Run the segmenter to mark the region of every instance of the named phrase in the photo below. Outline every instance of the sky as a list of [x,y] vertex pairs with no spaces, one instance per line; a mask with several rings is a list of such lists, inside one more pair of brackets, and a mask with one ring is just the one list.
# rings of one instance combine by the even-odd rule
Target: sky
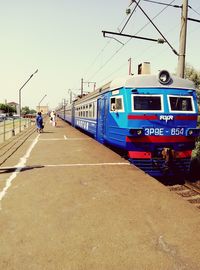
[[[0,35],[1,39],[0,48],[0,103],[9,102],[19,102],[19,90],[35,71],[39,69],[21,90],[22,107],[27,106],[31,109],[35,109],[37,105],[48,105],[50,109],[54,109],[70,97],[70,90],[75,95],[80,94],[81,80],[83,78],[85,92],[92,91],[95,82],[97,88],[115,78],[128,75],[129,63],[128,59],[131,58],[132,68],[132,73],[136,74],[138,64],[147,61],[151,63],[151,72],[155,73],[164,68],[172,73],[176,72],[178,58],[167,44],[158,44],[154,42],[115,36],[118,40],[103,37],[102,30],[120,32],[128,18],[126,11],[132,0],[8,0],[0,0]],[[159,29],[175,50],[179,51],[179,39],[181,15],[181,9],[159,5],[148,1],[140,0],[141,6]],[[200,72],[200,55],[199,51],[200,31],[200,23],[188,21],[187,39],[186,62]],[[161,37],[140,10],[136,10],[124,29],[123,33],[156,39]],[[200,20],[200,0],[189,0],[189,7],[188,17]],[[181,5],[183,0],[161,0],[162,3],[177,5]],[[135,3],[129,7],[133,10]]]

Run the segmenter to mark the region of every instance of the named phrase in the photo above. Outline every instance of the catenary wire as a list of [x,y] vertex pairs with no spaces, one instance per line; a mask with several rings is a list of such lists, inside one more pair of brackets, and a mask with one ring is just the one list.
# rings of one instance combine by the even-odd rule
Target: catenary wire
[[142,1],[153,3],[162,5],[169,6],[177,8],[181,8],[183,6],[169,4],[161,2],[159,2],[151,0],[144,0]]
[[198,12],[190,6],[189,8],[194,12],[200,16],[200,13]]
[[[105,50],[110,43],[111,41],[110,39],[100,51],[89,66],[86,72],[84,77],[86,77],[86,75],[89,71],[94,65],[98,59]],[[120,32],[120,30],[119,29],[126,19],[127,17],[126,15],[123,20],[121,22],[117,28]]]
[[124,63],[114,71],[107,76],[103,79],[100,81],[98,82],[101,83],[105,81],[109,78],[114,74],[126,66],[127,66],[127,62],[125,63]]
[[[102,80],[98,83],[101,83],[105,81],[114,74],[125,66],[127,64],[124,64],[122,65],[117,69],[107,76]],[[142,55],[147,51],[152,48],[153,48],[153,46],[149,46],[148,48],[139,55],[138,54],[136,59],[135,57],[134,60],[139,59],[141,56]],[[173,5],[169,5],[165,3],[162,4],[174,7],[180,7],[182,6]],[[200,15],[200,13],[196,12],[191,6],[188,7],[191,9],[199,15]],[[142,1],[150,2],[161,3],[159,2],[145,0]],[[173,29],[174,31],[174,27],[169,31],[168,32],[168,33],[172,31]],[[193,31],[192,32],[193,32],[198,29],[200,28],[198,28]],[[191,34],[191,32],[189,33]],[[164,50],[163,51],[164,53]]]
[[[124,45],[120,46],[121,47],[116,50],[118,51],[115,51],[115,52],[96,72],[92,74],[89,80],[93,79],[108,63],[112,60],[119,51],[121,51],[122,48],[129,43],[131,39],[132,41],[132,38],[130,38]],[[171,1],[167,6],[166,6],[156,15],[151,19],[152,21],[156,18],[170,6],[168,5],[170,5],[176,0]],[[146,23],[135,35],[136,35],[142,31],[146,26],[150,24],[150,22]]]
[[[134,57],[134,62],[138,62],[136,61],[141,58],[142,54],[143,55],[153,48],[155,47],[152,45],[148,47],[139,54],[137,54],[137,57]],[[100,84],[105,81],[114,74],[121,69],[126,65],[127,65],[127,63],[122,65],[121,65],[119,69],[117,69],[109,75],[104,78],[103,80],[99,81],[99,85]],[[179,27],[177,25],[176,27],[172,27],[167,33],[169,33],[175,30],[175,28]],[[161,52],[162,53],[164,52],[164,48]],[[157,55],[157,52],[156,53]]]
[[141,0],[139,0],[139,1],[134,8],[127,20],[125,24],[121,30],[120,33],[122,33],[128,23],[132,16],[139,4]]

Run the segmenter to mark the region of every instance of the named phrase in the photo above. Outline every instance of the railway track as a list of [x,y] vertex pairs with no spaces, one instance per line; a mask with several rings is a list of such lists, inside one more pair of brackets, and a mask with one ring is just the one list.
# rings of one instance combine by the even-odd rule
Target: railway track
[[25,143],[36,130],[35,126],[33,126],[24,131],[23,132],[18,134],[7,141],[1,144],[0,145],[0,166],[4,164],[21,146]]
[[170,191],[175,192],[182,197],[187,201],[192,204],[199,209],[200,209],[200,181],[198,181],[194,183],[188,182],[183,183],[185,184],[179,184],[171,186],[169,188]]

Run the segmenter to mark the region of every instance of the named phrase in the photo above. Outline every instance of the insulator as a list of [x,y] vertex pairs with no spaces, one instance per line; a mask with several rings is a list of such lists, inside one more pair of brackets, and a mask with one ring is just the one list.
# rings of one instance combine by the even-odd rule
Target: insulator
[[131,9],[129,8],[127,10],[126,8],[126,13],[128,16],[131,12]]

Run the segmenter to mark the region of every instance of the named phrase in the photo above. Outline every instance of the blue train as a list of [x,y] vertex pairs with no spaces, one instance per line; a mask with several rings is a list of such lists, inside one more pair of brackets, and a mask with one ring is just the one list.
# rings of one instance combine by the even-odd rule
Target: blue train
[[155,177],[166,175],[176,175],[187,174],[190,168],[191,154],[195,146],[196,137],[200,136],[200,131],[197,127],[198,108],[196,92],[191,81],[170,75],[169,71],[161,70],[158,75],[142,74],[114,80],[92,92],[85,96],[80,97],[75,100],[69,105],[58,109],[57,112],[61,118],[68,122],[73,126],[82,130],[93,136],[99,142],[124,151],[131,162],[147,173]]

